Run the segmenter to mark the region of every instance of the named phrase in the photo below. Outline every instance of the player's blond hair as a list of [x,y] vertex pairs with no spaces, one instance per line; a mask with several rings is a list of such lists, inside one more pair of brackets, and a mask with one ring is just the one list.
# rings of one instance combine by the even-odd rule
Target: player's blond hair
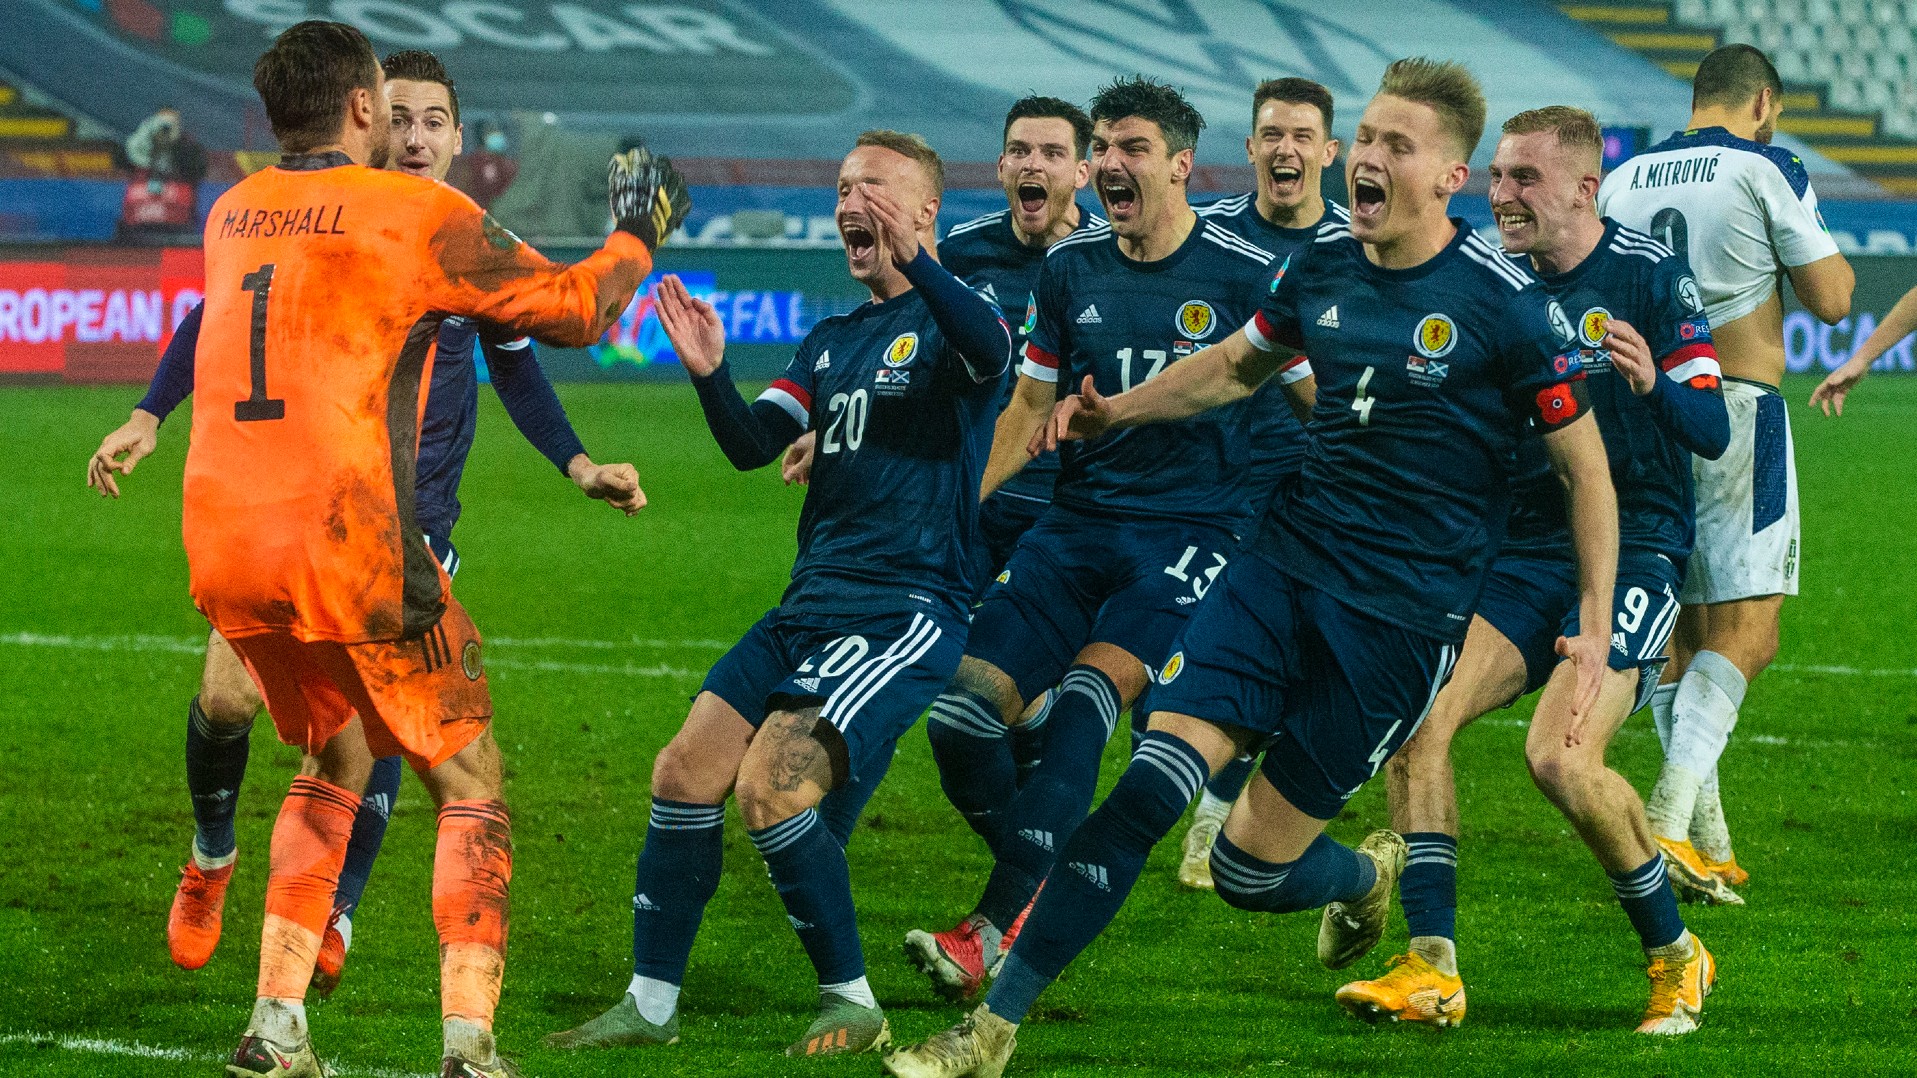
[[922,136],[886,129],[867,130],[858,136],[855,146],[862,147],[872,146],[888,149],[911,159],[919,164],[931,185],[933,196],[942,196],[944,173],[941,157]]
[[1461,160],[1468,161],[1481,139],[1486,119],[1486,102],[1478,81],[1461,63],[1418,57],[1395,60],[1386,70],[1377,93],[1425,105],[1436,112],[1442,127],[1454,138]]
[[1589,111],[1571,106],[1553,105],[1521,112],[1506,120],[1501,128],[1504,135],[1521,135],[1555,132],[1558,145],[1576,156],[1582,164],[1595,174],[1602,169],[1603,137],[1597,118]]

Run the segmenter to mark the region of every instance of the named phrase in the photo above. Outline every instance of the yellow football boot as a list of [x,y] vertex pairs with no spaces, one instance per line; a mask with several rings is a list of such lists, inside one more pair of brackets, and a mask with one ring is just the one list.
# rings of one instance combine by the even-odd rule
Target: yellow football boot
[[1714,874],[1708,863],[1688,839],[1679,840],[1653,835],[1664,857],[1668,877],[1682,898],[1699,899],[1714,905],[1744,905],[1744,900],[1732,890],[1725,880]]
[[1366,1021],[1418,1022],[1440,1027],[1453,1027],[1462,1023],[1466,1010],[1466,997],[1461,978],[1456,975],[1447,975],[1418,954],[1402,954],[1392,958],[1389,970],[1377,979],[1346,984],[1335,993],[1336,1001],[1351,1014]]
[[1699,1028],[1704,1000],[1714,988],[1717,973],[1714,959],[1697,937],[1692,935],[1692,954],[1685,958],[1660,957],[1652,959],[1647,971],[1652,987],[1651,998],[1637,1032],[1655,1035],[1681,1035]]
[[1705,864],[1711,873],[1727,885],[1733,887],[1741,887],[1749,883],[1749,873],[1738,865],[1733,854],[1722,862],[1705,859]]

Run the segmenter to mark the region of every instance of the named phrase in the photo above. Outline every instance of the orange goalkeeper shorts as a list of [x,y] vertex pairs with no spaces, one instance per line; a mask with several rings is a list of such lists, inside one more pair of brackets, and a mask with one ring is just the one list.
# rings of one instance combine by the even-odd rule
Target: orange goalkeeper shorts
[[267,633],[227,639],[259,688],[280,740],[313,755],[358,714],[370,749],[377,756],[403,755],[416,770],[435,767],[461,750],[484,730],[493,710],[482,665],[480,635],[461,605],[451,597],[440,620],[422,636],[407,640],[348,644],[326,641],[302,641],[286,633]]

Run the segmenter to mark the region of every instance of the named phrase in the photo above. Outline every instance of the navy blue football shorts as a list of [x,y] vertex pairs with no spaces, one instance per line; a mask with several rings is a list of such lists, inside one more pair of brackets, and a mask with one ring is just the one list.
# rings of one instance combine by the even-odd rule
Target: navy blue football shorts
[[999,492],[986,499],[980,506],[979,523],[981,542],[978,548],[981,561],[974,576],[980,583],[975,601],[981,601],[994,582],[1005,570],[1020,540],[1036,523],[1050,506],[1050,502],[1013,493]]
[[[1621,550],[1614,594],[1611,646],[1608,650],[1608,666],[1615,670],[1639,669],[1641,675],[1633,713],[1647,704],[1667,660],[1666,649],[1681,607],[1680,598],[1684,571],[1664,554],[1627,546]],[[1562,625],[1563,635],[1576,635],[1582,622],[1575,603]]]
[[1187,623],[1150,694],[1153,711],[1183,714],[1262,735],[1247,747],[1265,752],[1262,773],[1294,807],[1326,821],[1415,733],[1451,673],[1461,646],[1417,633],[1374,617],[1288,575],[1261,556],[1249,552],[1232,563],[1216,590]]
[[1475,612],[1517,648],[1526,666],[1525,688],[1505,706],[1544,686],[1559,661],[1555,646],[1568,611],[1575,612],[1579,597],[1576,565],[1572,559],[1521,553],[1497,556],[1487,573]]
[[771,712],[821,706],[820,720],[835,729],[846,745],[849,783],[857,780],[864,768],[877,762],[932,703],[953,677],[965,648],[967,625],[941,610],[827,617],[789,613],[782,608],[769,611],[712,667],[700,689],[724,700],[757,728]]
[[456,577],[460,564],[460,556],[450,540],[429,534],[424,534],[424,539],[430,553],[446,572],[449,578]]
[[1119,647],[1155,671],[1188,618],[1213,585],[1238,541],[1226,528],[1175,521],[1117,520],[1087,516],[1056,505],[1028,532],[975,614],[967,654],[997,667],[1014,680],[1022,697],[1029,701],[1058,682],[1081,650],[1094,641]]

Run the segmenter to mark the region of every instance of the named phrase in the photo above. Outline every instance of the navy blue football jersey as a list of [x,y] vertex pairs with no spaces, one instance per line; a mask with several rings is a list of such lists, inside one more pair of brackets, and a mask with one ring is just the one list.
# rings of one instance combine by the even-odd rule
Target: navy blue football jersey
[[[420,429],[417,465],[415,518],[422,532],[447,540],[462,511],[458,490],[477,427],[478,379],[473,355],[478,343],[478,323],[461,316],[449,316],[440,324],[426,407]],[[522,338],[510,346],[524,348],[530,343]]]
[[[1605,234],[1594,252],[1565,274],[1538,275],[1545,290],[1557,298],[1574,325],[1582,364],[1587,374],[1587,397],[1597,416],[1617,492],[1621,544],[1663,554],[1681,567],[1692,549],[1694,532],[1692,456],[1657,419],[1650,406],[1633,392],[1627,379],[1613,369],[1610,351],[1601,346],[1609,320],[1615,317],[1638,329],[1667,377],[1691,388],[1715,390],[1720,373],[1699,289],[1685,258],[1651,237],[1607,220]],[[1567,553],[1570,546],[1566,500],[1540,439],[1532,436],[1522,443],[1505,550]],[[1513,256],[1513,261],[1531,271],[1527,256]]]
[[[1296,474],[1302,466],[1307,439],[1303,425],[1297,419],[1278,379],[1271,379],[1254,394],[1251,405],[1251,494],[1254,511],[1262,510],[1280,481]],[[1196,209],[1200,216],[1274,254],[1277,265],[1321,236],[1348,235],[1349,213],[1343,206],[1326,199],[1325,213],[1317,225],[1300,228],[1281,227],[1265,219],[1258,209],[1255,191],[1210,203]]]
[[[939,261],[946,269],[1022,323],[1013,333],[1014,355],[1022,354],[1038,277],[1048,248],[1029,246],[1019,240],[1007,210],[999,210],[953,226],[938,246]],[[1030,461],[997,492],[1042,501],[1050,501],[1060,466],[1055,453],[1047,453]],[[1080,231],[1105,225],[1104,220],[1080,207]],[[1001,408],[1011,399],[1017,376],[1016,367],[1008,368]]]
[[1375,266],[1355,239],[1326,236],[1290,259],[1246,331],[1258,348],[1283,347],[1308,353],[1318,386],[1309,430],[1312,438],[1298,481],[1266,515],[1253,550],[1293,576],[1381,619],[1452,643],[1463,640],[1490,557],[1499,546],[1508,510],[1508,484],[1519,440],[1531,416],[1552,427],[1581,415],[1581,370],[1568,317],[1531,277],[1455,218],[1457,235],[1438,255],[1413,268],[1394,270]]
[[919,290],[915,289],[882,303],[867,303],[847,314],[824,319],[805,337],[785,371],[759,398],[776,402],[797,422],[817,433],[814,461],[798,527],[798,555],[781,605],[786,609],[826,615],[856,615],[933,608],[964,616],[980,583],[974,580],[980,486],[991,446],[1004,376],[998,367],[976,382],[960,355],[948,345]]
[[[1149,380],[1169,365],[1227,337],[1255,311],[1276,263],[1268,252],[1201,218],[1181,246],[1163,259],[1145,264],[1123,256],[1109,227],[1088,229],[1054,245],[1041,271],[1021,374],[1057,383],[1060,396],[1077,392],[1087,373],[1102,394],[1117,394]],[[1184,520],[1237,528],[1249,518],[1247,478],[1249,457],[1248,403],[1243,401],[1178,422],[1134,427],[1063,445],[1054,503],[1088,515]]]

